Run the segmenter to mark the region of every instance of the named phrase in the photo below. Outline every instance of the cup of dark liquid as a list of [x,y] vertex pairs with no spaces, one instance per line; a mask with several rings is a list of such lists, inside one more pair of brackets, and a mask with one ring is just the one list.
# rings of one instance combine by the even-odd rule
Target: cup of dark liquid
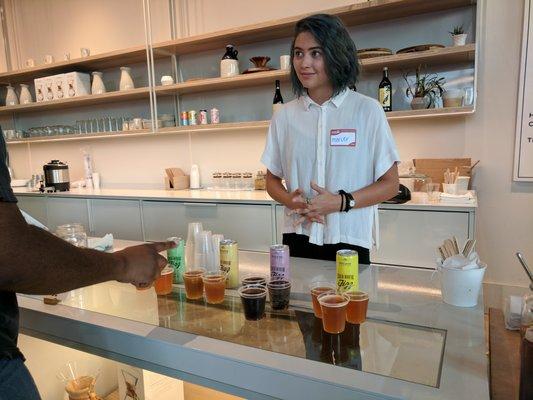
[[242,286],[253,285],[261,285],[266,288],[267,282],[267,277],[268,276],[260,274],[253,273],[245,275],[241,281]]
[[274,310],[283,310],[288,308],[290,300],[291,285],[291,281],[288,279],[277,279],[269,281],[267,285],[269,294],[271,307]]
[[242,286],[238,289],[238,293],[240,296],[244,312],[245,318],[248,320],[259,320],[263,318],[265,314],[265,310],[267,290],[264,286],[259,284],[252,284],[250,285]]

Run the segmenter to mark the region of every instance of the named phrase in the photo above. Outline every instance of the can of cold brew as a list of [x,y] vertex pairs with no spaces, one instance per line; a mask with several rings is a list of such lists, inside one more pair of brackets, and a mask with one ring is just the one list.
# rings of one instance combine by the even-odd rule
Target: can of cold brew
[[358,290],[358,252],[354,250],[339,250],[336,254],[336,280],[338,291],[354,290]]
[[271,280],[281,279],[285,278],[286,279],[290,279],[290,257],[289,246],[281,244],[278,244],[270,246],[270,276]]
[[220,242],[220,258],[221,270],[227,273],[226,287],[231,288],[235,288],[239,286],[239,274],[238,251],[238,244],[236,241],[229,239],[225,239]]
[[166,240],[171,241],[176,243],[176,247],[167,250],[167,259],[168,263],[172,266],[174,270],[173,283],[183,283],[183,273],[185,268],[184,251],[184,240],[179,237],[171,237]]

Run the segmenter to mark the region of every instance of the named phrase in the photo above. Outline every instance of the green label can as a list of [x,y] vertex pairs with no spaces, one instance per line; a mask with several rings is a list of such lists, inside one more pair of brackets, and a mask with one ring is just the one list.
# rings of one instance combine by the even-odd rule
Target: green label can
[[235,288],[239,286],[239,278],[238,255],[238,243],[233,240],[227,239],[220,242],[220,258],[221,270],[227,273],[227,277],[226,286],[229,288]]
[[176,247],[167,250],[167,259],[168,263],[174,267],[174,272],[173,283],[177,284],[179,283],[183,283],[183,275],[185,267],[184,250],[184,240],[179,237],[171,237],[166,240],[176,242]]
[[336,254],[336,281],[338,290],[342,292],[350,289],[354,290],[358,290],[358,252],[354,250],[339,250]]

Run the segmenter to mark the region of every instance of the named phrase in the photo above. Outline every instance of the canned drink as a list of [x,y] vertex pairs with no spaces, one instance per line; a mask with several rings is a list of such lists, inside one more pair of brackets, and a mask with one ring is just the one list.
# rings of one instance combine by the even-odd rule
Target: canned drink
[[340,291],[345,291],[349,289],[358,290],[358,252],[354,250],[339,250],[336,254],[336,280],[337,286]]
[[218,124],[220,121],[220,113],[218,109],[217,108],[213,108],[210,110],[211,124]]
[[189,125],[197,125],[197,112],[194,110],[192,110],[188,112],[188,117]]
[[184,111],[180,113],[180,122],[182,126],[187,126],[189,125],[189,121],[188,112],[186,111]]
[[174,269],[173,283],[183,283],[183,273],[185,269],[184,248],[184,240],[179,237],[171,237],[166,240],[176,242],[176,247],[167,250],[167,261]]
[[270,246],[270,275],[271,279],[279,279],[283,278],[290,279],[290,257],[289,246],[281,244],[278,244]]
[[199,115],[199,121],[201,125],[208,124],[207,111],[208,110],[200,110]]
[[238,252],[238,244],[236,241],[229,239],[225,239],[220,242],[220,259],[221,269],[228,274],[227,276],[226,287],[231,288],[235,288],[239,286]]

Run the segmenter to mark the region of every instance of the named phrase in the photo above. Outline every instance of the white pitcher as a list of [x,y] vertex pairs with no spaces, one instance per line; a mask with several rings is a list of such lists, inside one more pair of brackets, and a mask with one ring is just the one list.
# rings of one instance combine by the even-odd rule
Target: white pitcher
[[119,88],[120,91],[129,90],[134,89],[134,84],[131,75],[131,68],[127,67],[120,67],[121,73]]
[[27,104],[32,103],[34,102],[31,94],[29,90],[29,85],[25,84],[20,84],[21,89],[20,92],[20,103],[23,104]]
[[13,87],[11,86],[7,86],[7,92],[5,100],[6,107],[7,106],[19,105],[19,101],[15,91]]
[[102,78],[103,74],[102,72],[94,71],[96,72],[92,72],[93,80],[91,89],[91,93],[94,94],[101,94],[106,93],[106,89]]

